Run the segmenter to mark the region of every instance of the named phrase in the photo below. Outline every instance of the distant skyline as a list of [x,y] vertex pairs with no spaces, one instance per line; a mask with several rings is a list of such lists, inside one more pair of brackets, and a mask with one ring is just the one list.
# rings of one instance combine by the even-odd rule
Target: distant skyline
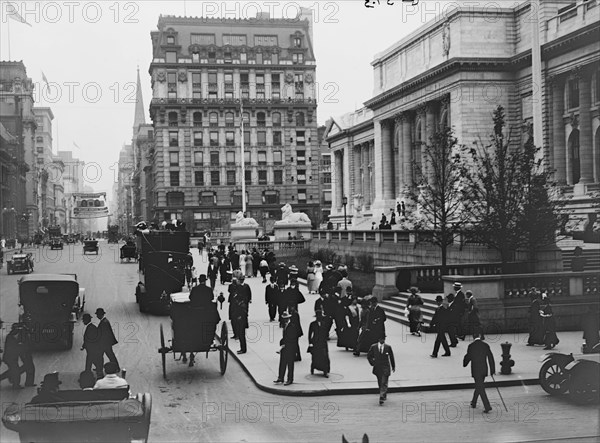
[[[55,116],[53,123],[53,150],[72,150],[74,156],[90,164],[85,184],[111,196],[112,184],[116,179],[119,153],[123,145],[131,142],[134,117],[136,74],[139,65],[143,92],[146,121],[151,124],[148,109],[152,94],[148,71],[152,56],[150,32],[156,29],[159,15],[187,16],[254,18],[257,11],[270,12],[272,18],[294,18],[300,6],[313,9],[313,41],[317,64],[317,82],[319,89],[317,119],[321,126],[329,118],[359,109],[365,101],[372,97],[373,83],[372,63],[375,54],[386,49],[428,21],[457,7],[459,2],[445,2],[421,1],[416,7],[396,0],[394,5],[387,5],[384,0],[375,8],[366,8],[364,0],[347,1],[253,2],[130,1],[116,2],[11,2],[30,26],[8,18],[8,2],[1,2],[0,60],[9,60],[9,31],[10,35],[10,60],[23,62],[36,87],[35,106],[50,106]],[[50,88],[44,83],[42,71],[48,81]]]

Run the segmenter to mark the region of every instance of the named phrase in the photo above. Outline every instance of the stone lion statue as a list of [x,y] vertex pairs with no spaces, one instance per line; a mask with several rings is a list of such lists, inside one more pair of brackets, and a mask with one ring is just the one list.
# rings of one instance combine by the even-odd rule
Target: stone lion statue
[[258,226],[258,222],[253,218],[248,218],[244,217],[243,211],[239,211],[236,215],[235,222],[236,225],[243,226],[251,226],[255,227]]
[[281,208],[282,214],[282,220],[275,223],[277,224],[296,223],[311,223],[311,221],[307,215],[302,212],[294,213],[290,204],[288,203]]

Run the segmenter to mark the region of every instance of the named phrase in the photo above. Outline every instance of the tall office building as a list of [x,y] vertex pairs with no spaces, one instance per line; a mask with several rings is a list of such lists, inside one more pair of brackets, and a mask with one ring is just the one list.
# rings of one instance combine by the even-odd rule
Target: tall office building
[[[236,213],[242,210],[242,179],[246,185],[246,215],[254,218],[268,231],[281,216],[281,207],[289,202],[296,212],[303,211],[317,224],[321,216],[319,206],[319,165],[320,155],[316,114],[316,65],[313,48],[312,11],[302,8],[297,20],[273,19],[263,13],[252,19],[218,19],[160,16],[157,31],[152,32],[153,60],[150,66],[153,94],[150,109],[154,130],[154,145],[151,151],[153,217],[157,220],[182,219],[193,232],[221,229],[227,230]],[[242,173],[242,155],[245,167]]]

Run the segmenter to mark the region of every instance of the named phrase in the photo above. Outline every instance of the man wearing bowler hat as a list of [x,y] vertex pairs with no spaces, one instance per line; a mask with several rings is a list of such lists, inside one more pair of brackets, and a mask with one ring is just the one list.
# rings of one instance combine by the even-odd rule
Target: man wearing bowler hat
[[85,371],[91,371],[92,365],[94,366],[98,378],[103,378],[103,354],[100,343],[100,338],[98,329],[92,322],[91,314],[85,313],[82,317],[84,325],[83,343],[81,349],[86,351]]
[[377,378],[380,393],[379,404],[382,405],[387,398],[388,380],[391,372],[395,372],[395,361],[393,351],[390,345],[385,344],[385,335],[381,335],[378,340],[378,343],[371,345],[367,355],[367,359],[373,368],[372,372]]
[[[280,356],[280,360],[278,378],[273,382],[276,384],[282,383],[287,386],[293,383],[295,358],[298,350],[298,332],[294,323],[290,322],[292,317],[286,310],[281,316],[284,325],[283,328],[283,336],[280,342],[281,347],[279,351]],[[284,383],[284,378],[287,370],[287,379]]]
[[189,297],[191,307],[198,307],[205,306],[213,302],[214,294],[211,288],[206,285],[207,277],[204,273],[199,276],[199,284],[193,287]]
[[118,343],[118,341],[115,336],[109,321],[105,316],[106,311],[102,308],[98,308],[95,313],[99,320],[98,329],[98,336],[101,355],[107,354],[106,355],[109,361],[115,363],[120,368],[118,361],[112,347]]
[[62,383],[58,377],[58,372],[53,372],[45,375],[40,388],[39,393],[30,402],[34,404],[51,403],[60,402],[64,400],[59,393],[59,387]]

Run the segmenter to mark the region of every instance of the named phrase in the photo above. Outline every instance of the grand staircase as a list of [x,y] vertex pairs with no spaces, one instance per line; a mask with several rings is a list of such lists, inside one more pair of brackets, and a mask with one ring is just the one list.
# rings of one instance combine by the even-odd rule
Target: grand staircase
[[586,258],[585,271],[600,271],[600,245],[595,245],[583,244],[583,242],[573,240],[568,243],[564,242],[560,245],[562,250],[563,262],[564,270],[567,271],[571,269],[571,263],[575,246],[582,246],[583,250],[583,256]]
[[[410,292],[402,292],[388,299],[382,300],[379,304],[384,310],[388,320],[394,321],[408,326],[409,324],[408,318],[405,316],[404,312]],[[437,306],[435,299],[437,295],[444,295],[440,294],[421,293],[420,295],[424,303],[421,307],[421,311],[423,316],[423,320],[422,331],[429,332],[430,323]]]

